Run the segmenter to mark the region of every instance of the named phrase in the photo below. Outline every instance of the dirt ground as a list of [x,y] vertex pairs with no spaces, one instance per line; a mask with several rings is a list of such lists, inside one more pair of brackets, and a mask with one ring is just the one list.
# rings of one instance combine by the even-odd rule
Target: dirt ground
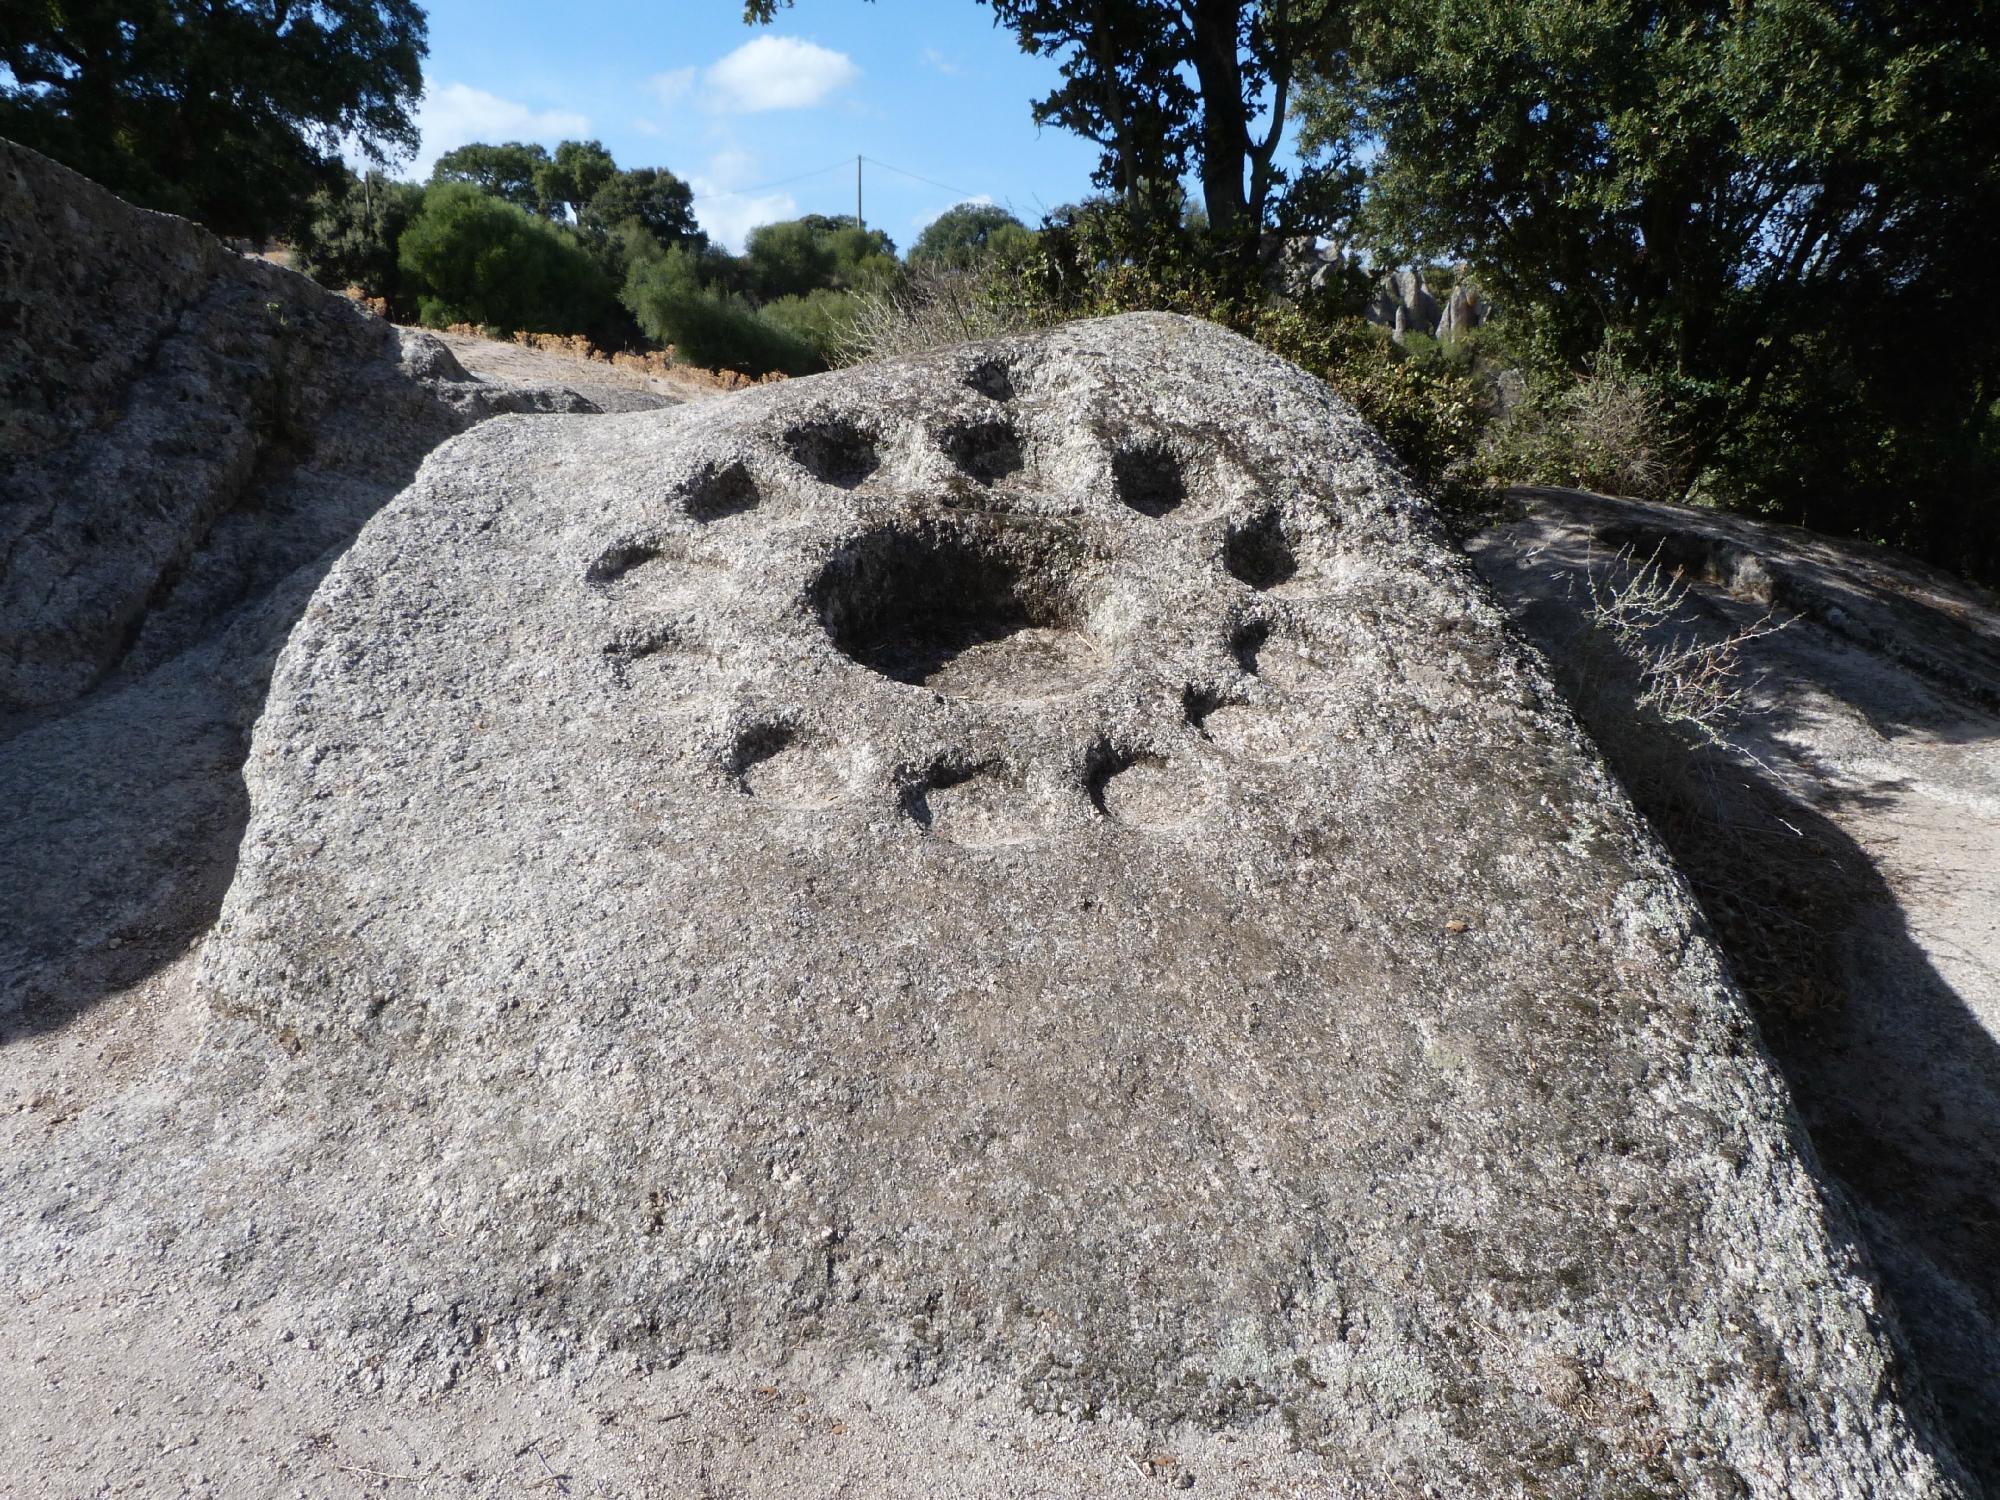
[[724,394],[704,372],[674,370],[662,375],[474,335],[426,330],[445,343],[470,375],[497,384],[527,388],[557,385],[572,389],[607,412],[641,410],[660,405],[713,398]]

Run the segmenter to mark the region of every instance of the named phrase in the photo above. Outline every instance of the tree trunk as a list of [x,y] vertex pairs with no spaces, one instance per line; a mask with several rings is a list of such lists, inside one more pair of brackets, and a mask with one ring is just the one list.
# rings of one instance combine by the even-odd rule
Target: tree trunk
[[1243,173],[1250,151],[1238,42],[1244,0],[1193,0],[1190,13],[1194,63],[1202,102],[1203,122],[1201,177],[1205,206],[1212,230],[1225,234],[1243,229],[1249,212]]

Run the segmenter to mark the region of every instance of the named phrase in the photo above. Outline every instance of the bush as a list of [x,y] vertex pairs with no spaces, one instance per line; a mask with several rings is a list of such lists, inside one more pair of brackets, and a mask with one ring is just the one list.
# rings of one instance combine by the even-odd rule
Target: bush
[[852,342],[862,299],[854,293],[820,287],[802,296],[789,296],[767,304],[757,311],[762,320],[791,335],[809,348],[819,369],[840,363]]
[[1744,675],[1743,652],[1747,644],[1785,628],[1792,620],[1779,621],[1772,613],[1724,634],[1692,628],[1699,613],[1690,587],[1679,568],[1670,573],[1662,561],[1662,543],[1642,560],[1631,545],[1620,549],[1608,567],[1585,566],[1584,581],[1588,599],[1586,622],[1618,651],[1636,679],[1633,704],[1701,742],[1718,746],[1745,706],[1750,686]]
[[804,220],[761,225],[749,231],[745,256],[756,293],[766,299],[800,295],[831,283],[836,264],[835,249]]
[[425,190],[423,208],[400,237],[398,266],[416,293],[422,320],[433,327],[472,322],[502,332],[593,333],[616,314],[607,281],[570,234],[464,182],[439,182]]
[[1419,479],[1446,501],[1459,500],[1491,414],[1490,389],[1455,348],[1426,339],[1411,349],[1398,346],[1385,330],[1355,315],[1307,306],[1279,304],[1260,310],[1242,330],[1270,349],[1322,378],[1348,399]]
[[900,278],[902,268],[895,258],[893,242],[879,230],[857,228],[851,223],[819,214],[760,226],[749,232],[743,264],[748,290],[764,301],[806,295],[821,289],[884,291]]
[[1635,375],[1608,351],[1600,353],[1583,375],[1569,382],[1542,376],[1531,383],[1529,397],[1496,426],[1480,465],[1495,482],[1562,485],[1642,499],[1673,499],[1683,492],[1687,478],[1686,450],[1657,385]]
[[621,297],[646,334],[657,342],[673,345],[678,359],[707,368],[736,370],[756,377],[779,370],[789,374],[809,373],[819,365],[812,345],[794,332],[762,317],[738,297],[703,287],[699,257],[678,246],[633,264]]
[[1023,294],[1018,276],[993,261],[981,266],[943,269],[920,266],[910,271],[895,289],[855,298],[848,338],[837,352],[840,364],[909,355],[955,344],[1025,332],[1055,321],[1051,312]]
[[910,264],[943,268],[971,266],[1004,249],[1016,250],[1029,232],[1013,214],[992,204],[964,203],[947,210],[922,231],[909,255]]

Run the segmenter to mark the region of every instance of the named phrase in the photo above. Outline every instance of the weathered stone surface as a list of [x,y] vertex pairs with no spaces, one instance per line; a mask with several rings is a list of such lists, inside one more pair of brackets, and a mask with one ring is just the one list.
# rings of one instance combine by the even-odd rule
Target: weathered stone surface
[[139,210],[40,156],[0,140],[0,873],[0,1034],[52,1025],[172,958],[211,922],[228,882],[246,808],[239,769],[273,658],[324,569],[437,443],[494,412],[593,409],[565,388],[474,382],[433,336],[389,326],[299,275],[231,251],[185,220]]
[[1434,334],[1439,324],[1441,309],[1436,299],[1425,287],[1421,271],[1413,267],[1392,270],[1383,277],[1365,312],[1367,319],[1388,328],[1398,341],[1411,332]]
[[[2000,606],[1991,595],[1884,550],[1735,516],[1551,488],[1514,491],[1519,513],[1473,536],[1468,549],[1523,628],[1545,649],[1582,720],[1662,836],[1706,907],[1808,1125],[1820,1159],[1856,1209],[1859,1228],[1967,1464],[1992,1494],[2000,1484]],[[1696,736],[1645,706],[1649,666],[1664,649],[1706,651],[1711,666],[1731,657],[1743,704]],[[1592,606],[1648,568],[1679,578],[1680,597],[1663,622],[1623,641]]]
[[1339,241],[1323,242],[1317,235],[1268,236],[1266,281],[1270,289],[1282,296],[1295,299],[1327,289],[1348,272],[1350,264],[1348,247]]
[[214,619],[344,538],[409,478],[419,458],[439,441],[495,410],[591,410],[569,393],[508,391],[472,383],[430,336],[400,331],[290,271],[235,253],[188,221],[140,210],[34,152],[0,140],[0,659],[0,714],[71,701],[115,669],[140,670],[191,644]]
[[[550,1373],[714,1354],[893,1371],[910,1386],[971,1381],[1039,1411],[1291,1436],[1333,1493],[1844,1496],[1964,1494],[1796,1134],[1786,1100],[1687,893],[1475,579],[1354,414],[1317,382],[1209,325],[1148,315],[753,392],[679,414],[494,421],[444,447],[330,572],[282,655],[247,766],[252,823],[199,979],[215,1016],[155,1129],[183,1155],[155,1173],[139,1114],[13,1194],[34,1226],[13,1258],[126,1225],[216,1296],[308,1304],[326,1356],[391,1391],[431,1390],[512,1365]],[[77,1179],[106,1184],[111,1216],[72,1200]]]

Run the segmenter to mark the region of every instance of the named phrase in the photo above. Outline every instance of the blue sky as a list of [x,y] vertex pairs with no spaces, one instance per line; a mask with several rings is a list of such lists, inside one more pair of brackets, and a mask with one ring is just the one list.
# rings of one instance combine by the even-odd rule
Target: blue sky
[[990,10],[969,0],[804,0],[769,27],[743,26],[740,0],[569,0],[430,0],[422,153],[400,173],[425,178],[437,154],[469,141],[600,139],[622,166],[664,166],[693,183],[702,226],[734,249],[754,225],[809,212],[853,213],[855,154],[873,159],[864,169],[864,216],[906,249],[924,223],[965,198],[990,199],[1034,223],[1045,210],[1087,194],[1097,150],[1075,135],[1033,125],[1029,104],[1060,82],[1054,62],[1022,55],[1011,33],[993,28]]

